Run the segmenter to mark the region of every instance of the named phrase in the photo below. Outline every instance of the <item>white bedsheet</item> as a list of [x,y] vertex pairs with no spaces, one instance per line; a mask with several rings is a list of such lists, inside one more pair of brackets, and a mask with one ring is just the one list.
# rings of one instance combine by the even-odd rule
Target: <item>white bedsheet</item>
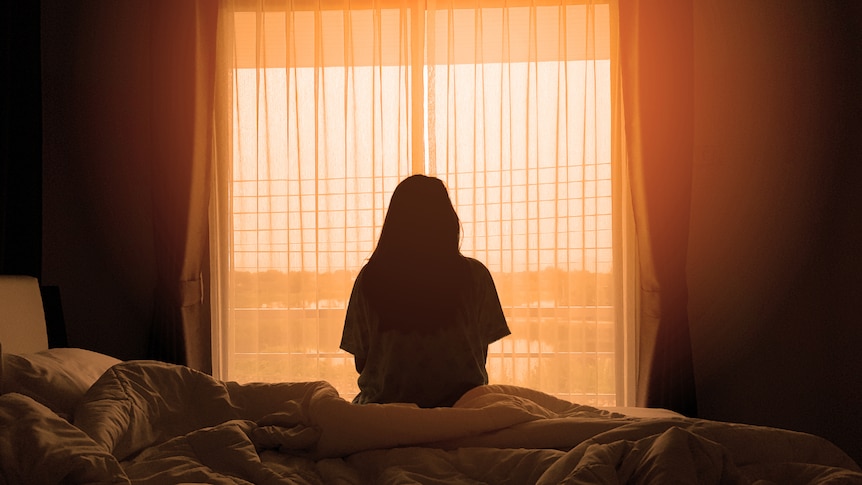
[[[75,412],[74,423],[98,449],[110,452],[122,468],[114,483],[169,483],[192,482],[223,483],[510,483],[514,484],[601,483],[787,483],[862,483],[862,474],[850,458],[831,443],[816,436],[777,429],[677,417],[653,419],[637,418],[559,400],[537,391],[509,386],[486,386],[470,392],[452,408],[422,409],[408,405],[355,405],[346,401],[326,382],[239,385],[221,382],[187,368],[140,360],[114,366],[92,386]],[[55,437],[52,449],[65,446],[63,436]],[[0,432],[0,443],[17,438]]]

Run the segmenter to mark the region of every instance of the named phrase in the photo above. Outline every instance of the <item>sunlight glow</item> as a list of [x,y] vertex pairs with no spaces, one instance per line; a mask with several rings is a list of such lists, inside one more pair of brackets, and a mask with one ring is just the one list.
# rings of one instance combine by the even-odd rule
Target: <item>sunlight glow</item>
[[[353,357],[338,349],[346,304],[356,274],[373,251],[391,194],[398,182],[410,173],[408,65],[399,65],[399,12],[383,10],[377,20],[369,12],[317,16],[303,11],[291,19],[277,11],[263,23],[263,45],[277,47],[258,53],[253,12],[236,16],[236,36],[251,36],[238,44],[233,89],[233,153],[227,379],[241,381],[328,380],[349,400],[357,391]],[[442,29],[433,41],[439,63],[425,66],[425,168],[446,183],[462,223],[462,252],[483,261],[493,274],[513,335],[490,346],[488,364],[491,381],[530,387],[586,404],[615,405],[615,345],[611,168],[610,69],[607,52],[607,7],[588,16],[583,5],[566,8],[570,26],[597,25],[602,32],[590,46],[593,57],[585,58],[584,32],[569,36],[571,56],[565,59],[504,60],[504,52],[493,45],[480,62],[462,56],[446,62],[447,31]],[[340,65],[346,43],[336,35],[316,38],[311,24],[361,36],[373,25],[384,48],[373,55],[358,48],[354,65]],[[489,35],[500,37],[503,18],[498,9],[481,18]],[[539,9],[541,21],[557,28],[557,8]],[[541,23],[541,41],[553,45],[557,36]],[[458,17],[459,32],[470,31],[476,19]],[[517,24],[512,35],[529,35]],[[351,30],[343,29],[346,17],[353,21]],[[296,26],[288,39],[283,26]],[[292,59],[295,67],[284,69],[285,59]]]

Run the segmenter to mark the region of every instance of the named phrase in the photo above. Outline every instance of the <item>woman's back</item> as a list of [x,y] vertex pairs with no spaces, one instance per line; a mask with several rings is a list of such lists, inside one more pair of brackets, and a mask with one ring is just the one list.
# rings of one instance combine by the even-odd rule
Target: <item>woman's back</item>
[[489,382],[485,366],[488,344],[510,334],[493,281],[486,267],[475,259],[463,258],[467,268],[464,290],[450,322],[440,322],[436,325],[413,325],[409,322],[398,322],[382,330],[381,315],[367,295],[364,269],[357,278],[347,312],[341,347],[354,355],[363,362],[358,382],[361,391],[354,402],[411,402],[423,407],[450,406],[467,390]]
[[348,306],[341,347],[354,355],[360,392],[354,402],[412,402],[424,407],[451,405],[467,390],[489,382],[485,366],[488,344],[510,333],[492,279],[484,264],[460,254],[460,222],[443,183],[439,179],[422,175],[414,175],[402,180],[393,193],[376,248],[355,282]]

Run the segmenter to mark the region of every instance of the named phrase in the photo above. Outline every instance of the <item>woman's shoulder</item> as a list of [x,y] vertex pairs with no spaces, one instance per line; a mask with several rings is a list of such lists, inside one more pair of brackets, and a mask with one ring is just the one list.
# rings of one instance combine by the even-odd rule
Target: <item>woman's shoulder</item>
[[483,262],[471,257],[463,256],[463,257],[466,262],[468,267],[471,274],[482,275],[482,276],[486,275],[490,276],[490,272]]
[[480,261],[472,257],[462,255],[463,260],[469,265],[471,269],[474,268],[485,268],[485,264]]
[[354,278],[353,282],[354,288],[360,290],[367,284],[363,281],[367,279],[368,269],[367,271],[368,265],[364,264],[359,270]]

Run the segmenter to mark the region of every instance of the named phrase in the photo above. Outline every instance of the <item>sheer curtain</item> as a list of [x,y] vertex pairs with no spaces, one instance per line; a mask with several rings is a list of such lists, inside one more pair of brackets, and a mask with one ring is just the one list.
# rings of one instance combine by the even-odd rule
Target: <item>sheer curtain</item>
[[622,206],[613,196],[621,191],[619,171],[612,162],[612,115],[611,9],[607,2],[384,0],[325,2],[319,1],[223,2],[220,16],[216,97],[218,152],[215,170],[212,243],[214,250],[214,371],[219,378],[243,381],[326,379],[349,399],[357,390],[352,356],[338,349],[346,302],[355,276],[373,250],[392,190],[403,177],[416,172],[437,176],[446,183],[463,225],[462,252],[483,261],[493,273],[513,334],[490,348],[488,368],[491,381],[535,388],[571,400],[602,405],[624,404],[628,348],[622,296]]

